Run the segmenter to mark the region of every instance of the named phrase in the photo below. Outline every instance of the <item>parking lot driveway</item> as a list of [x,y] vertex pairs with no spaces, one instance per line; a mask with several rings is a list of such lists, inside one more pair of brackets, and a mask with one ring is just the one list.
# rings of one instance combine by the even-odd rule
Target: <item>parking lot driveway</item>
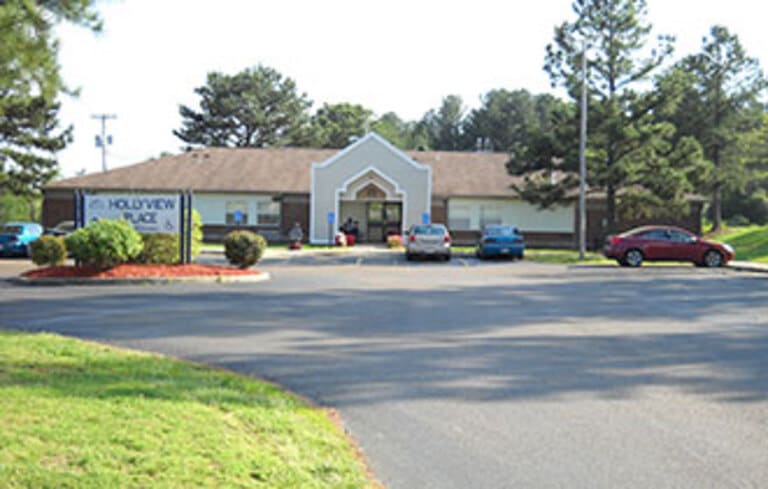
[[376,475],[390,488],[491,488],[524,487],[611,488],[766,487],[768,478],[768,281],[764,276],[682,267],[651,267],[635,270],[606,267],[574,268],[518,262],[473,266],[438,264],[292,266],[286,263],[264,264],[274,280],[257,284],[178,285],[167,287],[133,287],[5,288],[0,291],[0,324],[5,327],[53,331],[207,362],[272,379],[324,405],[335,407],[367,456]]

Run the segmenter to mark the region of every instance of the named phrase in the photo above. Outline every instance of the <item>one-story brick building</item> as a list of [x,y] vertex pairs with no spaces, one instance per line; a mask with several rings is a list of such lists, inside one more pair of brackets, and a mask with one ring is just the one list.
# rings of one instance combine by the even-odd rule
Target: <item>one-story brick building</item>
[[[271,241],[285,241],[289,230],[298,221],[311,243],[325,243],[347,218],[358,222],[362,241],[383,242],[390,233],[400,234],[410,226],[427,220],[448,224],[456,242],[473,243],[483,226],[489,224],[516,224],[523,232],[529,245],[568,248],[577,246],[578,211],[575,202],[545,210],[520,200],[511,187],[517,180],[506,171],[507,154],[482,152],[401,151],[375,133],[370,133],[344,149],[274,148],[264,149],[210,148],[154,159],[134,165],[55,182],[44,187],[43,222],[46,227],[74,218],[74,190],[92,193],[121,192],[142,193],[188,191],[193,193],[193,206],[201,213],[206,240],[220,240],[230,229],[245,228],[261,233]],[[604,236],[605,206],[600,198],[589,198],[587,212],[588,244],[597,246]],[[673,223],[700,233],[701,204],[694,201],[690,215],[682,216]],[[625,223],[624,227],[641,223]]]

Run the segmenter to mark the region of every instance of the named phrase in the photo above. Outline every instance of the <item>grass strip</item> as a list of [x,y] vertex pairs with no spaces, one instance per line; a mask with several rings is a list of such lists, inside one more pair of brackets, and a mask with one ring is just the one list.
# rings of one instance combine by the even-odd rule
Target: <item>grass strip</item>
[[375,487],[352,445],[326,412],[268,383],[217,369],[145,353],[124,350],[48,334],[30,334],[0,331],[0,479],[4,488],[202,487],[341,488]]
[[708,238],[731,245],[734,249],[736,253],[736,260],[750,261],[768,263],[768,226],[755,226],[733,227],[728,227],[717,233],[708,235]]

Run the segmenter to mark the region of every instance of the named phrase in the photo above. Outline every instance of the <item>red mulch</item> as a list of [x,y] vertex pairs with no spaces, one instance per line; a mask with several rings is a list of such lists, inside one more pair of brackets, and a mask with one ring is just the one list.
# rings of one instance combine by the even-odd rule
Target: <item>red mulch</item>
[[261,273],[255,270],[242,269],[220,266],[195,264],[179,265],[125,264],[105,270],[100,270],[88,267],[62,266],[41,268],[25,272],[23,276],[30,279],[39,278],[136,278],[194,277],[203,276],[238,275],[255,275]]

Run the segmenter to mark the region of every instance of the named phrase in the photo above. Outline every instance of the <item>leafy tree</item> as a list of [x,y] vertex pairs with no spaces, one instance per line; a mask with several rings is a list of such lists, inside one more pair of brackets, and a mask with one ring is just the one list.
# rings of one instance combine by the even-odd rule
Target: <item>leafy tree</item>
[[723,219],[738,221],[743,219],[755,224],[768,224],[768,113],[762,113],[760,126],[753,130],[738,135],[739,146],[743,163],[743,168],[739,173],[747,177],[742,186],[735,188],[731,185],[725,186],[723,194]]
[[[687,177],[691,166],[699,157],[699,149],[695,141],[675,139],[675,126],[668,122],[659,121],[657,115],[670,110],[679,98],[677,79],[657,78],[653,91],[639,92],[672,52],[673,38],[660,36],[656,47],[648,55],[642,55],[652,27],[646,22],[647,10],[645,0],[577,0],[572,4],[577,20],[556,27],[554,43],[547,47],[544,67],[554,86],[564,86],[575,102],[580,99],[583,47],[587,44],[587,82],[589,89],[589,129],[588,178],[591,189],[605,191],[607,212],[607,233],[615,232],[619,210],[617,204],[620,190],[627,209],[648,212],[653,208],[678,208],[683,205],[684,194],[689,188]],[[557,129],[536,136],[537,143],[513,150],[509,168],[514,175],[532,169],[549,170],[558,162],[565,174],[575,174],[578,159],[573,158],[578,139],[573,137],[578,129],[578,112],[574,111],[570,120],[560,121],[574,129]],[[554,186],[564,199],[577,182],[575,178],[541,179],[529,182],[528,191],[532,193],[536,187]],[[571,136],[564,140],[557,140],[551,135],[559,132]]]
[[436,110],[432,109],[425,114],[419,124],[418,131],[423,131],[427,136],[430,149],[451,151],[467,149],[467,146],[462,136],[462,127],[464,115],[466,110],[461,97],[457,95],[449,95],[443,98],[440,108]]
[[371,130],[377,133],[386,139],[398,148],[406,150],[411,149],[426,149],[429,145],[428,136],[423,127],[417,123],[404,121],[398,117],[396,113],[392,112],[387,112],[379,118],[371,123]]
[[679,64],[679,69],[688,74],[690,83],[678,110],[672,118],[682,133],[696,138],[702,145],[705,157],[710,164],[710,170],[698,183],[698,191],[711,195],[711,210],[714,230],[721,228],[723,215],[723,192],[741,193],[750,179],[747,144],[750,133],[762,125],[763,109],[760,99],[766,87],[766,82],[757,59],[748,57],[737,36],[722,26],[712,26],[708,37],[703,39],[701,52],[684,58]]
[[360,105],[347,103],[331,104],[325,103],[312,118],[312,124],[320,147],[327,148],[343,148],[349,145],[353,139],[365,135],[368,131],[373,112]]
[[480,143],[480,149],[488,149],[496,151],[508,151],[515,145],[523,143],[527,138],[528,134],[537,124],[538,117],[535,97],[525,89],[510,91],[503,89],[494,89],[485,94],[481,99],[481,107],[471,111],[464,124],[464,132],[468,141],[476,146]]
[[90,0],[79,0],[64,2],[15,0],[0,3],[0,190],[33,201],[39,194],[39,187],[53,178],[57,172],[57,163],[54,154],[71,141],[71,128],[59,129],[58,124],[59,104],[56,98],[60,92],[68,92],[61,78],[57,58],[58,45],[53,30],[56,23],[62,21],[73,22],[96,30],[100,28],[100,22]]
[[311,104],[306,95],[298,93],[295,82],[271,68],[260,65],[252,69],[247,69],[234,75],[228,75],[216,72],[209,73],[205,85],[194,90],[201,98],[199,112],[185,106],[179,107],[183,127],[172,132],[183,141],[193,146],[246,147],[270,147],[288,145],[306,145],[312,137],[308,129],[308,117],[306,112]]

